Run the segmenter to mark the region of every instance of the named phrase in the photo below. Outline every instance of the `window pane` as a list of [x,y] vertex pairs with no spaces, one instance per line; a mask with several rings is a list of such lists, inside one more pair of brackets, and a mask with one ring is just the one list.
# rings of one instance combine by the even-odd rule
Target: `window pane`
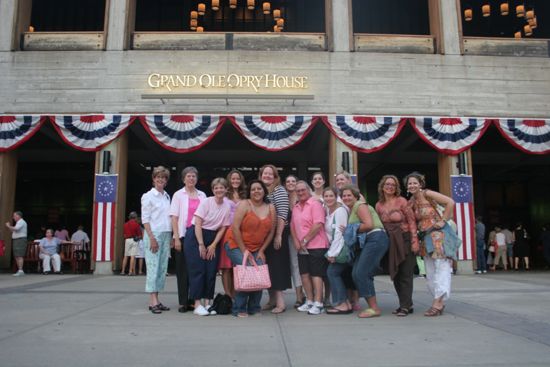
[[[219,7],[217,11],[212,10],[212,0],[196,1],[174,0],[137,0],[136,19],[135,31],[193,31],[190,27],[191,11],[197,11],[199,3],[204,3],[206,9],[204,16],[198,15],[197,25],[203,27],[204,31],[229,32],[272,32],[275,23],[273,9],[279,9],[284,22],[283,32],[310,32],[323,33],[325,28],[325,0],[285,0],[263,1],[255,0],[255,6],[253,10],[248,9],[246,0],[238,0],[236,9],[229,8],[229,0],[219,0]],[[270,10],[269,14],[263,14],[263,3],[268,3]]]
[[353,17],[354,33],[407,34],[430,35],[428,0],[353,0]]
[[31,24],[37,32],[59,31],[104,31],[105,0],[81,0],[77,1],[71,0],[34,0],[32,3]]

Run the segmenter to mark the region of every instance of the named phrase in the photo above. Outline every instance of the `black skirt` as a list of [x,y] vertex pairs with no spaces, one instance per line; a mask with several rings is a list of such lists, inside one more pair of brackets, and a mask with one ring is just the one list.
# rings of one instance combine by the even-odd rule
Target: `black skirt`
[[280,250],[275,250],[274,247],[273,242],[268,246],[265,252],[272,286],[270,290],[284,291],[285,290],[291,288],[290,254],[289,253],[289,226],[287,225],[284,229],[282,235],[282,244]]

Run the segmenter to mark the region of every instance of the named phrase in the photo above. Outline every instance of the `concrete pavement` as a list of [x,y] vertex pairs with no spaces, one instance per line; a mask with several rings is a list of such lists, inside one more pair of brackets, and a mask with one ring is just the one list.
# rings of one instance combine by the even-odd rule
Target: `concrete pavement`
[[173,310],[155,316],[147,310],[147,296],[143,293],[144,277],[76,275],[29,275],[17,279],[8,274],[0,274],[0,367],[48,366],[258,366],[500,366],[550,366],[550,320],[548,311],[550,302],[550,272],[530,272],[526,273],[501,273],[482,275],[461,275],[453,277],[453,293],[442,317],[428,318],[421,315],[430,303],[423,278],[415,279],[415,313],[402,319],[390,314],[398,301],[388,276],[377,276],[376,285],[383,316],[375,319],[359,319],[354,315],[329,315],[311,316],[293,311],[293,292],[286,291],[287,311],[277,317],[268,313],[244,319],[227,316],[198,317],[190,313],[177,313],[176,277],[168,277],[166,290],[160,299]]

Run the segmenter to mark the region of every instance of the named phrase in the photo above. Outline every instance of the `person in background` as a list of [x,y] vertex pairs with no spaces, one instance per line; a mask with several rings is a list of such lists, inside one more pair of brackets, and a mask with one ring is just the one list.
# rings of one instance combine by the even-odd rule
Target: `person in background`
[[496,226],[495,229],[495,252],[493,265],[491,269],[494,272],[499,264],[500,260],[502,260],[503,268],[506,272],[507,268],[507,250],[505,236],[500,226]]
[[74,232],[71,237],[70,242],[77,244],[75,248],[75,250],[83,250],[85,249],[85,245],[90,243],[90,240],[87,234],[84,230],[84,226],[80,224],[77,228],[77,231]]
[[63,241],[69,241],[69,233],[65,225],[63,225],[58,229],[56,230],[54,236],[59,239]]
[[266,250],[266,259],[269,269],[270,277],[272,286],[269,291],[269,302],[262,308],[276,314],[284,312],[286,308],[283,296],[283,291],[292,287],[290,272],[290,255],[288,246],[289,228],[288,224],[289,212],[289,201],[287,191],[280,185],[280,177],[277,169],[274,165],[268,164],[261,167],[259,171],[259,179],[264,183],[268,190],[268,199],[275,207],[277,215],[277,223],[272,243]]
[[202,191],[197,189],[196,186],[198,179],[198,170],[192,166],[188,166],[183,169],[181,173],[181,177],[184,187],[174,193],[170,209],[171,222],[174,242],[177,285],[179,306],[178,312],[183,313],[187,312],[190,307],[188,298],[189,294],[189,286],[186,255],[183,249],[184,240],[187,230],[191,227],[195,212],[202,201],[206,200],[206,194]]
[[[514,253],[514,270],[519,271],[519,262],[521,258],[524,260],[524,268],[526,271],[530,271],[529,258],[529,240],[530,238],[528,233],[521,222],[518,222],[515,229],[513,233]],[[512,264],[509,265],[512,266]]]
[[[231,260],[234,265],[242,265],[244,255],[248,252],[253,256],[257,264],[264,264],[266,260],[265,255],[265,250],[270,244],[275,231],[277,217],[274,205],[269,203],[267,196],[267,188],[263,182],[259,180],[253,180],[248,184],[247,194],[248,200],[241,200],[237,206],[233,222],[226,237],[226,242],[224,246]],[[233,305],[232,314],[238,317],[247,317],[255,314],[261,311],[260,303],[262,295],[262,290],[249,292],[236,291]]]
[[39,247],[39,258],[42,260],[43,274],[47,275],[51,273],[51,264],[53,264],[54,274],[61,274],[61,259],[59,253],[59,246],[62,244],[71,244],[71,241],[62,240],[57,237],[54,237],[54,229],[46,229],[46,236],[40,240]]
[[23,217],[23,213],[20,211],[15,211],[12,216],[14,222],[14,226],[12,223],[8,222],[5,223],[6,227],[12,232],[12,243],[13,255],[15,259],[18,270],[12,276],[21,276],[25,275],[24,270],[23,272],[24,258],[26,253],[27,245],[27,224]]
[[[414,172],[405,177],[404,181],[408,191],[412,196],[409,203],[415,214],[418,229],[423,235],[420,252],[425,255],[424,259],[426,270],[427,287],[433,297],[431,306],[423,315],[429,317],[442,316],[445,307],[444,302],[450,297],[451,287],[452,261],[445,255],[444,248],[445,233],[443,229],[447,220],[452,217],[455,203],[451,198],[432,190],[427,190],[424,175]],[[444,206],[443,214],[439,214],[435,206],[437,204]]]
[[503,233],[505,237],[506,249],[508,264],[510,271],[513,267],[514,261],[513,262],[514,251],[513,247],[514,247],[513,233],[508,229],[508,226],[506,226],[502,228],[502,233]]
[[211,188],[214,195],[202,201],[194,214],[191,227],[187,229],[184,242],[184,249],[189,280],[189,298],[194,301],[194,314],[199,316],[216,315],[215,311],[210,309],[210,302],[214,297],[217,267],[220,249],[219,245],[222,241],[226,229],[230,224],[230,216],[231,206],[225,196],[228,185],[226,179],[217,177],[211,181]]
[[392,312],[397,316],[403,317],[413,312],[413,302],[412,298],[415,261],[416,254],[419,250],[419,245],[417,235],[417,228],[414,214],[408,204],[407,200],[401,196],[401,190],[398,178],[393,175],[384,175],[378,185],[379,200],[376,204],[376,211],[380,218],[389,237],[390,242],[389,253],[389,272],[399,299],[399,307]]
[[482,217],[477,215],[476,220],[475,228],[476,246],[476,254],[477,270],[474,272],[477,274],[487,273],[487,263],[485,255],[485,230],[486,232],[485,226],[482,221]]
[[[247,196],[245,179],[241,172],[236,169],[232,169],[227,176],[227,181],[229,185],[229,189],[227,190],[226,197],[230,205],[230,223],[233,223],[236,207],[240,201],[246,199],[246,194]],[[234,299],[233,269],[233,265],[228,255],[224,246],[222,245],[220,251],[218,266],[218,270],[221,271],[223,288],[224,288],[224,293]],[[227,242],[225,238],[222,243],[223,244]],[[228,233],[226,232],[226,238]]]
[[[306,299],[303,290],[298,261],[298,254],[292,240],[292,236],[288,236],[288,243],[290,259],[290,265],[292,281],[296,295],[296,300],[294,306],[296,308],[302,305]],[[297,177],[293,175],[288,175],[285,180],[285,188],[289,197],[289,204],[290,212],[288,220],[290,223],[292,210],[298,200],[295,190],[297,181],[298,181]]]
[[302,283],[307,297],[306,302],[296,309],[301,312],[307,312],[311,315],[318,315],[324,310],[323,297],[323,280],[326,276],[326,272],[328,264],[325,254],[329,244],[324,228],[325,220],[325,212],[320,201],[312,196],[311,189],[305,181],[298,181],[296,185],[296,192],[298,197],[298,201],[292,210],[291,231],[294,245],[298,252],[299,267],[302,279]]
[[164,190],[170,175],[169,170],[162,166],[153,168],[152,175],[153,188],[141,196],[141,208],[142,222],[145,230],[143,236],[147,274],[145,287],[145,291],[149,294],[149,310],[154,314],[159,314],[163,311],[169,311],[170,308],[162,304],[159,299],[159,292],[164,289],[169,255],[171,238],[172,238],[170,215],[170,196]]
[[120,275],[125,275],[126,266],[128,263],[128,259],[130,259],[128,271],[128,276],[135,276],[135,258],[139,251],[139,242],[142,238],[142,233],[141,228],[137,220],[137,213],[133,211],[128,214],[128,220],[123,226],[123,230],[125,241],[124,256],[121,270]]

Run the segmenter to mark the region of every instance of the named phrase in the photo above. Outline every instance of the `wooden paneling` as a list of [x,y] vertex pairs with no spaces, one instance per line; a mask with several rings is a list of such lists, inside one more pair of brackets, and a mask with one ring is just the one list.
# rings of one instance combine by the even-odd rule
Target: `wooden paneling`
[[354,37],[355,51],[373,52],[394,53],[428,54],[432,54],[435,52],[434,37],[430,36],[413,36],[405,35],[401,36],[391,35],[365,34],[355,34]]
[[136,50],[225,50],[225,33],[214,33],[200,34],[193,32],[134,32],[132,44],[132,48]]
[[25,32],[23,35],[23,49],[27,51],[75,51],[98,50],[104,49],[104,32]]
[[464,37],[464,52],[468,55],[506,56],[550,57],[549,48],[550,40],[544,39],[515,39],[493,38],[486,38]]
[[164,32],[135,32],[133,39],[133,48],[137,50],[223,50],[227,49],[242,50],[283,51],[322,51],[327,49],[326,38],[323,34],[317,34],[297,33],[293,34],[285,33],[281,34],[269,33],[226,33]]

